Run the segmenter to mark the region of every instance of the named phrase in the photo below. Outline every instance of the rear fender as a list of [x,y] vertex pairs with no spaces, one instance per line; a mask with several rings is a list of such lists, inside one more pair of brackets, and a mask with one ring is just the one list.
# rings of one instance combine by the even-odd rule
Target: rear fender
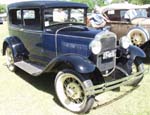
[[14,58],[16,60],[18,58],[23,57],[27,57],[29,53],[26,49],[21,41],[21,40],[16,37],[8,37],[4,40],[3,45],[2,55],[5,55],[7,46],[8,46],[12,49]]

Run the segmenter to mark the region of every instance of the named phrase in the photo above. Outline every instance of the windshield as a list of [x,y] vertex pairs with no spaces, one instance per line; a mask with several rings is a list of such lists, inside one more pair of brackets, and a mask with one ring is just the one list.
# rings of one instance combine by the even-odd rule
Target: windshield
[[146,18],[147,17],[147,13],[146,9],[131,9],[125,12],[125,16],[123,16],[127,19],[141,18]]
[[68,23],[85,24],[85,18],[84,13],[85,15],[85,9],[81,8],[48,8],[50,9],[45,9],[44,14],[44,26],[47,27],[48,27],[52,25],[64,23]]

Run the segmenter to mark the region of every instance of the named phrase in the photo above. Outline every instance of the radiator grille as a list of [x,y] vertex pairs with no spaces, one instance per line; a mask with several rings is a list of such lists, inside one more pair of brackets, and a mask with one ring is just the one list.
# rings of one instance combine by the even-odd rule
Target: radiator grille
[[[100,54],[98,55],[97,56],[97,66],[101,72],[109,70],[113,68],[114,68],[114,67],[116,63],[116,38],[110,37],[112,38],[105,38],[101,39],[102,46],[102,50]],[[111,56],[107,58],[104,59],[104,53],[107,53],[105,52],[110,53],[108,52],[112,53],[112,51],[114,56],[111,57]]]

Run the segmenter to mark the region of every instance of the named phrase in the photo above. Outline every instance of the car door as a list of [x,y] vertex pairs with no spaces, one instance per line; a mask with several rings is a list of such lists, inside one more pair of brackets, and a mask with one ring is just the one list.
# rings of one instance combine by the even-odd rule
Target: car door
[[35,61],[43,63],[42,60],[42,42],[41,44],[42,40],[42,30],[41,17],[40,19],[41,12],[39,8],[27,8],[29,9],[24,9],[22,10],[23,16],[23,26],[21,31],[22,35],[21,39],[24,44],[26,48],[29,52],[29,58],[31,61]]
[[110,10],[106,12],[105,13],[109,19],[109,22],[108,20],[107,25],[111,26],[111,31],[117,34],[117,38],[119,38],[127,34],[129,30],[133,25],[132,23],[131,25],[131,22],[124,19],[124,15],[126,11],[127,10],[122,9],[120,10]]

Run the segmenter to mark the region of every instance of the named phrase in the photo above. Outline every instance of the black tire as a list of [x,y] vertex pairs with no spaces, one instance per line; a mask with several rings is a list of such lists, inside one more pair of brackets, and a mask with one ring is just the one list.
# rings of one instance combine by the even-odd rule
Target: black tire
[[[132,72],[135,70],[135,72],[144,72],[144,65],[142,61],[140,60],[142,59],[136,58],[133,65]],[[144,75],[143,76],[139,78],[134,80],[127,84],[128,86],[132,86],[136,87],[141,81],[143,79]],[[135,67],[134,68],[134,66],[135,66]]]
[[72,70],[63,70],[57,73],[55,80],[55,90],[58,98],[61,103],[64,107],[70,111],[77,113],[84,113],[88,112],[91,108],[94,102],[94,96],[86,96],[85,93],[85,88],[87,88],[93,86],[93,84],[91,80],[90,79],[86,79],[76,72]]
[[5,51],[6,57],[6,63],[7,67],[10,71],[15,72],[16,70],[16,66],[14,64],[14,58],[12,50],[9,46],[7,46]]

